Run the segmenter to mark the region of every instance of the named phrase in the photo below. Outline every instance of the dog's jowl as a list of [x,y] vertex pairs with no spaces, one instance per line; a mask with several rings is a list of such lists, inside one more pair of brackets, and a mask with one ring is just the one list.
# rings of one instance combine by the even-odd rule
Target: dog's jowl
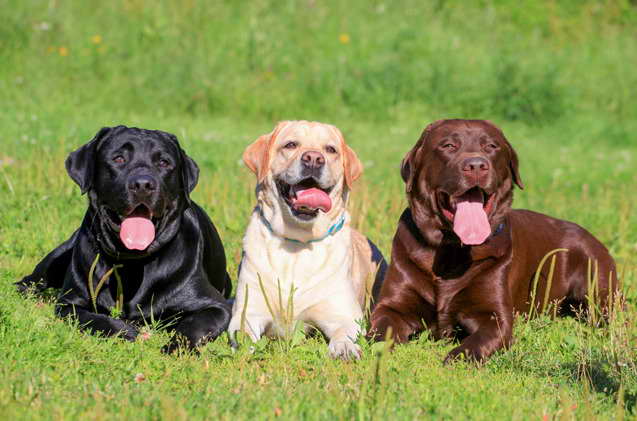
[[332,125],[303,121],[287,121],[278,124],[273,132],[259,137],[244,153],[244,162],[257,176],[257,204],[252,214],[243,242],[243,256],[229,333],[242,330],[256,342],[262,335],[283,336],[289,334],[296,321],[303,321],[320,330],[329,340],[329,354],[336,358],[359,358],[361,349],[354,342],[362,331],[361,325],[366,307],[378,293],[386,265],[378,249],[359,232],[351,228],[347,204],[353,182],[361,175],[362,165],[353,150],[346,145],[340,131]]
[[112,128],[103,128],[91,141],[69,155],[65,165],[70,176],[88,196],[89,205],[81,225],[68,240],[55,249],[40,262],[31,274],[17,284],[20,291],[60,288],[56,309],[57,315],[77,317],[81,327],[106,335],[120,334],[128,340],[134,340],[142,323],[157,321],[178,333],[166,350],[173,350],[180,342],[193,347],[216,337],[226,329],[231,315],[230,307],[226,300],[231,290],[223,246],[214,226],[206,214],[189,196],[197,183],[199,170],[194,161],[185,154],[174,135],[164,132],[119,126]]
[[[448,354],[447,361],[461,355],[481,361],[511,343],[514,312],[545,311],[550,307],[561,314],[586,310],[590,301],[595,301],[595,309],[588,310],[606,312],[618,284],[614,262],[605,247],[586,230],[575,224],[530,211],[510,209],[514,186],[523,187],[516,153],[501,131],[490,122],[478,120],[444,120],[429,125],[403,161],[401,174],[405,182],[409,206],[401,216],[392,246],[392,258],[372,320],[371,336],[382,339],[391,327],[394,340],[404,343],[414,334],[429,328],[435,338],[457,337],[463,341]],[[540,266],[544,256],[554,256],[556,263],[552,272],[550,263]],[[598,276],[595,280],[586,274],[590,266]],[[537,287],[534,283],[537,267],[541,267]]]

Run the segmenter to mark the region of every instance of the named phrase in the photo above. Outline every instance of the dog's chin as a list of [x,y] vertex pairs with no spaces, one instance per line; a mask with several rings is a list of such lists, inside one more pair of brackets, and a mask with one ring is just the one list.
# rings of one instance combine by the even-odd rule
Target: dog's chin
[[[279,177],[275,181],[278,196],[284,204],[282,207],[287,210],[289,215],[296,221],[302,224],[311,224],[318,218],[321,213],[327,213],[331,208],[331,199],[330,195],[335,186],[323,186],[314,177],[308,177],[292,185]],[[316,189],[315,199],[304,202],[298,197],[300,192],[312,190],[310,189]]]

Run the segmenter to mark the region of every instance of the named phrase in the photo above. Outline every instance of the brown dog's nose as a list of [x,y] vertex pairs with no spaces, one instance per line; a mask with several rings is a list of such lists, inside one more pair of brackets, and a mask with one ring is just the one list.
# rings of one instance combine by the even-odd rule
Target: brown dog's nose
[[461,166],[463,172],[472,173],[476,173],[474,174],[480,175],[489,170],[490,168],[489,162],[485,158],[477,157],[466,158],[462,163]]
[[305,167],[313,169],[318,169],[323,167],[325,163],[325,159],[323,155],[319,152],[313,151],[307,151],[302,154],[301,159],[302,162]]

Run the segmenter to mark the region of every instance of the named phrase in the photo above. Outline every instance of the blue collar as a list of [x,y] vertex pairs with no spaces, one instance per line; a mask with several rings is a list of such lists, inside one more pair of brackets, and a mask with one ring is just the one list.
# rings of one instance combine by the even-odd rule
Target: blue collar
[[491,237],[494,237],[501,233],[505,227],[505,225],[504,223],[500,223],[496,228],[492,234]]
[[[285,240],[292,242],[303,244],[307,244],[316,242],[320,242],[330,236],[335,234],[343,228],[345,220],[345,213],[344,211],[339,219],[336,223],[330,226],[325,235],[319,238],[310,240],[306,242],[286,237],[281,237]],[[272,228],[272,227],[268,220],[264,216],[261,207],[257,206],[259,214],[264,224],[268,229],[269,231],[275,235],[277,235]]]

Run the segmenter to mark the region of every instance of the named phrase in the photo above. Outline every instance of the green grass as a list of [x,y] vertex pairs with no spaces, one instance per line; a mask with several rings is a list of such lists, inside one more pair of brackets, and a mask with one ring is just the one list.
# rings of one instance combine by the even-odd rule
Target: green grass
[[[312,1],[155,1],[72,2],[0,0],[0,128],[0,413],[3,419],[186,419],[222,418],[353,419],[542,419],[626,419],[637,416],[637,212],[634,201],[637,184],[637,102],[633,96],[637,80],[637,10],[632,1],[494,1]],[[516,192],[514,204],[578,222],[599,237],[617,259],[628,305],[607,328],[593,329],[572,319],[516,321],[514,346],[478,368],[461,362],[444,368],[440,361],[454,345],[423,337],[388,354],[363,342],[364,358],[358,363],[331,361],[324,340],[309,338],[291,346],[280,341],[262,342],[251,355],[245,347],[233,355],[224,336],[195,355],[167,356],[159,352],[169,335],[149,325],[150,339],[133,343],[87,335],[55,317],[51,300],[19,297],[12,285],[79,225],[87,202],[64,172],[64,159],[71,150],[90,139],[103,125],[125,124],[174,132],[203,171],[193,198],[209,212],[225,243],[230,272],[235,279],[242,237],[254,201],[252,176],[239,162],[244,147],[282,119],[305,118],[337,124],[365,164],[365,173],[352,196],[353,223],[389,254],[396,223],[405,203],[398,165],[427,123],[442,117],[488,118],[501,126],[520,155],[525,190]]]

